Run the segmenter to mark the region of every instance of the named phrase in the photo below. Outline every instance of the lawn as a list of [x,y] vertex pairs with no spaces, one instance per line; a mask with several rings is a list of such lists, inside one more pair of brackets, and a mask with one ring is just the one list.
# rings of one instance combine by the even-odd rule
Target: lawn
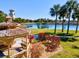
[[[65,41],[61,41],[61,46],[63,47],[63,51],[55,55],[48,57],[51,58],[78,58],[79,56],[79,38],[74,38],[77,40],[72,42],[68,41],[64,42]],[[54,30],[44,29],[30,29],[32,30],[32,34],[37,34],[41,32],[48,32],[53,33]],[[73,36],[79,36],[79,30],[77,34],[76,32],[76,35],[74,30],[70,30],[70,32],[68,32],[73,34]],[[61,30],[57,30],[57,33],[61,33]],[[66,30],[63,32],[66,33]]]
[[[42,32],[48,32],[53,33],[55,31],[51,29],[31,29],[33,34],[36,34]],[[71,30],[68,32],[74,34],[74,36],[79,35],[79,30],[77,34],[76,32],[76,35],[74,30]],[[61,30],[57,30],[56,33],[62,33]],[[68,31],[66,30],[65,29],[63,33],[66,33]]]
[[79,39],[78,41],[72,42],[62,42],[61,40],[61,46],[63,47],[63,51],[55,55],[49,57],[52,58],[79,58]]

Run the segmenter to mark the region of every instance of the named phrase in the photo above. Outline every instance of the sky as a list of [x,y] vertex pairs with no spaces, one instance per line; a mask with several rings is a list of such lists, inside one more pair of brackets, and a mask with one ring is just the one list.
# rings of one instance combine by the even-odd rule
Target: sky
[[[48,18],[52,19],[52,17],[51,17],[49,12],[51,7],[53,7],[54,4],[58,4],[62,5],[66,3],[67,0],[0,0],[0,10],[4,11],[5,13],[9,14],[9,10],[12,9],[16,10],[15,11],[16,18],[17,17],[19,17],[27,19],[33,19],[44,18]],[[79,1],[79,0],[78,0],[78,1]]]

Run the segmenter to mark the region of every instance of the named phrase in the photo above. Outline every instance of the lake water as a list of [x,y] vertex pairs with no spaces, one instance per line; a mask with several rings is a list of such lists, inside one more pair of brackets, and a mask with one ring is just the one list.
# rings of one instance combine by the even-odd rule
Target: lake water
[[[25,24],[26,29],[27,28],[34,29],[43,28],[54,29],[55,28],[55,24],[39,24],[34,23],[30,24]],[[70,25],[69,30],[75,30],[76,29],[76,25]],[[57,25],[57,29],[62,29],[62,25]],[[67,30],[67,26],[69,25],[64,25],[64,30]],[[79,27],[78,25],[78,29],[79,31]]]

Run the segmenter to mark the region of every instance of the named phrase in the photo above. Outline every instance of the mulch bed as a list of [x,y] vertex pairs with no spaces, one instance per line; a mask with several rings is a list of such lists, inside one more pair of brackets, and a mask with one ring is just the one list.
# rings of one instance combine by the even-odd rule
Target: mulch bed
[[47,58],[56,54],[62,51],[63,51],[63,49],[61,45],[58,46],[60,47],[57,47],[54,51],[50,52],[44,51],[44,54],[43,52],[41,56],[39,57],[41,58]]

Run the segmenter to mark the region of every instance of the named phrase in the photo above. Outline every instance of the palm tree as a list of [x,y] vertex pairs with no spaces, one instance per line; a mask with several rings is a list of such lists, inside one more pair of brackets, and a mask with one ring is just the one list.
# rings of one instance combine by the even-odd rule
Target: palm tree
[[79,18],[79,4],[78,4],[74,11],[74,17],[78,18],[77,19],[76,28],[75,32],[76,34],[78,30],[78,26]]
[[66,2],[66,6],[68,13],[68,23],[67,34],[69,33],[70,20],[71,14],[74,8],[77,3],[76,0],[70,0]]
[[60,10],[59,14],[62,19],[63,19],[62,22],[62,33],[64,30],[64,24],[65,20],[64,19],[67,14],[67,10],[66,5],[63,5],[60,9]]
[[53,8],[50,8],[50,12],[51,16],[55,16],[56,17],[55,21],[55,25],[54,34],[56,34],[56,30],[57,22],[57,18],[59,14],[60,6],[59,4],[55,5],[54,4]]
[[78,14],[77,19],[76,29],[75,33],[79,32],[78,31],[78,24],[79,20],[79,16]]

